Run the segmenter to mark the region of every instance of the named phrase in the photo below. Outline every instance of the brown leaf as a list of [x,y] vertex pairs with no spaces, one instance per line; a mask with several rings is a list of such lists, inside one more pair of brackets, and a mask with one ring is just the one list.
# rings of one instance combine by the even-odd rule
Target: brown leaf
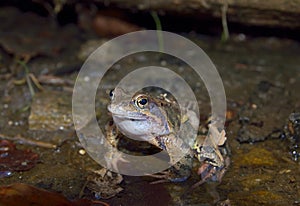
[[127,33],[136,31],[141,30],[141,28],[135,25],[118,18],[114,17],[97,14],[93,22],[93,28],[98,35],[103,37],[112,37],[122,35]]
[[0,187],[0,205],[7,206],[7,205],[12,206],[20,206],[18,205],[27,206],[35,205],[38,206],[85,206],[100,205],[109,206],[108,204],[100,201],[92,201],[84,199],[81,199],[73,202],[68,200],[67,198],[62,195],[57,193],[51,192],[28,185],[20,183],[17,183],[7,186]]
[[1,140],[0,143],[0,171],[25,171],[30,169],[34,167],[36,164],[39,158],[38,154],[34,153],[29,150],[20,150],[16,149],[16,145],[11,142],[6,140]]

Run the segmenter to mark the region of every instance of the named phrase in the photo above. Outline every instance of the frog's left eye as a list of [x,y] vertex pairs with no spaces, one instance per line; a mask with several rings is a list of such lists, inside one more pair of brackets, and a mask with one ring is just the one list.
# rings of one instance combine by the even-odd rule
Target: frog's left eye
[[135,102],[136,106],[140,108],[141,109],[145,109],[143,108],[147,107],[148,103],[148,98],[144,96],[140,96],[136,98]]
[[109,94],[111,101],[114,97],[114,89],[113,89],[111,90],[110,90]]

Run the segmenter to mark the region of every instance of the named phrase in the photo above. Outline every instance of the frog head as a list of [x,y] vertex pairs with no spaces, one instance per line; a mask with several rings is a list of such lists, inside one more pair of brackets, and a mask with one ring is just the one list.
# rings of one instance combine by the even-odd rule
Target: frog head
[[[165,110],[167,104],[164,100],[160,98],[154,97],[146,93],[142,93],[138,92],[134,96],[130,97],[122,88],[117,88],[110,92],[111,99],[111,103],[108,105],[108,109],[111,113],[114,121],[118,128],[125,136],[138,140],[148,141],[153,138],[158,136],[170,134],[173,130],[173,125],[170,120],[168,116],[169,112]],[[169,107],[171,106],[169,102]]]

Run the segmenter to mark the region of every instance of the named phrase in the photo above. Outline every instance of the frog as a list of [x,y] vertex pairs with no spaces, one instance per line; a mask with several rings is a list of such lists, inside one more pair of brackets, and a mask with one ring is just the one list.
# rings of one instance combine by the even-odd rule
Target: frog
[[298,112],[294,112],[289,115],[287,122],[284,127],[283,130],[282,137],[288,139],[290,143],[289,147],[292,158],[295,161],[299,161],[300,157],[300,113]]
[[[138,92],[130,98],[130,101],[122,101],[123,97],[128,94],[120,87],[110,91],[111,102],[108,106],[108,111],[112,114],[113,121],[110,125],[106,137],[108,141],[112,146],[117,147],[119,139],[116,134],[120,132],[131,138],[144,140],[161,149],[167,151],[170,158],[171,167],[167,170],[156,174],[151,174],[150,176],[159,179],[152,184],[166,182],[180,182],[184,181],[190,177],[192,169],[192,163],[194,158],[203,163],[198,170],[198,174],[201,175],[201,180],[196,184],[199,185],[210,179],[216,180],[220,181],[224,174],[226,168],[225,161],[219,149],[219,145],[223,145],[226,139],[224,130],[220,131],[211,123],[209,127],[212,132],[208,135],[209,140],[205,139],[206,135],[197,136],[196,140],[192,138],[176,138],[181,124],[185,124],[186,131],[183,132],[188,136],[199,129],[197,114],[188,108],[180,108],[176,100],[169,98],[167,93],[163,93],[156,96],[143,92]],[[183,149],[188,151],[183,158],[178,161],[177,152],[173,152]],[[214,141],[215,136],[217,136],[218,142]],[[123,161],[118,158],[117,161]]]

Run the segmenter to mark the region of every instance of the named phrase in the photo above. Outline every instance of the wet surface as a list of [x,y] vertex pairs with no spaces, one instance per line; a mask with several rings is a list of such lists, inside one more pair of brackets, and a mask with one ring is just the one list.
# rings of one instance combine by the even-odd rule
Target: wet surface
[[[191,186],[199,180],[196,172],[199,165],[195,164],[192,177],[183,183],[170,183],[155,185],[149,184],[154,178],[146,177],[131,177],[125,176],[120,185],[124,190],[106,201],[112,205],[211,205],[217,199],[230,201],[231,205],[300,205],[300,162],[294,161],[290,152],[290,141],[279,137],[291,113],[300,111],[300,61],[299,57],[300,46],[298,42],[285,39],[267,38],[244,39],[234,35],[231,41],[225,44],[216,39],[194,35],[185,35],[200,46],[210,57],[215,64],[222,78],[226,92],[228,109],[234,115],[226,129],[231,155],[231,164],[221,183],[207,183],[190,191]],[[58,192],[73,200],[82,197],[95,199],[94,193],[85,186],[89,173],[102,168],[84,152],[74,131],[70,126],[69,117],[71,106],[64,99],[70,97],[71,86],[43,84],[44,91],[37,90],[33,99],[26,83],[18,81],[26,78],[26,72],[15,60],[27,58],[27,66],[36,77],[46,74],[52,74],[64,79],[75,80],[79,66],[82,60],[78,58],[80,47],[90,40],[80,33],[77,28],[54,27],[53,33],[66,32],[70,43],[62,45],[57,38],[42,36],[42,43],[26,44],[16,44],[15,40],[7,41],[8,36],[1,35],[0,87],[0,127],[1,139],[13,136],[18,150],[28,149],[39,155],[39,162],[28,171],[12,171],[11,175],[0,178],[0,186],[16,183],[24,183],[48,190]],[[198,79],[189,74],[186,66],[170,57],[153,57],[148,54],[125,59],[115,65],[113,70],[108,74],[96,103],[97,116],[104,120],[108,118],[106,107],[109,101],[108,93],[117,83],[121,76],[125,75],[129,70],[155,62],[159,65],[179,67],[179,74],[192,82]],[[196,84],[193,88],[200,104],[200,113],[207,116],[210,112],[209,99],[204,84]],[[27,39],[23,35],[24,27],[16,28],[14,22],[0,25],[1,33],[13,27],[16,37],[10,34],[9,38]],[[29,20],[36,17],[13,13],[16,19]],[[26,25],[26,30],[35,31],[40,23]],[[53,108],[64,121],[56,121],[56,116],[51,117]],[[40,142],[50,143],[55,146],[49,148],[37,143]],[[35,32],[28,34],[31,39],[37,40]],[[20,134],[23,139],[15,139]],[[35,122],[31,121],[34,114]],[[41,103],[46,106],[38,107]]]

